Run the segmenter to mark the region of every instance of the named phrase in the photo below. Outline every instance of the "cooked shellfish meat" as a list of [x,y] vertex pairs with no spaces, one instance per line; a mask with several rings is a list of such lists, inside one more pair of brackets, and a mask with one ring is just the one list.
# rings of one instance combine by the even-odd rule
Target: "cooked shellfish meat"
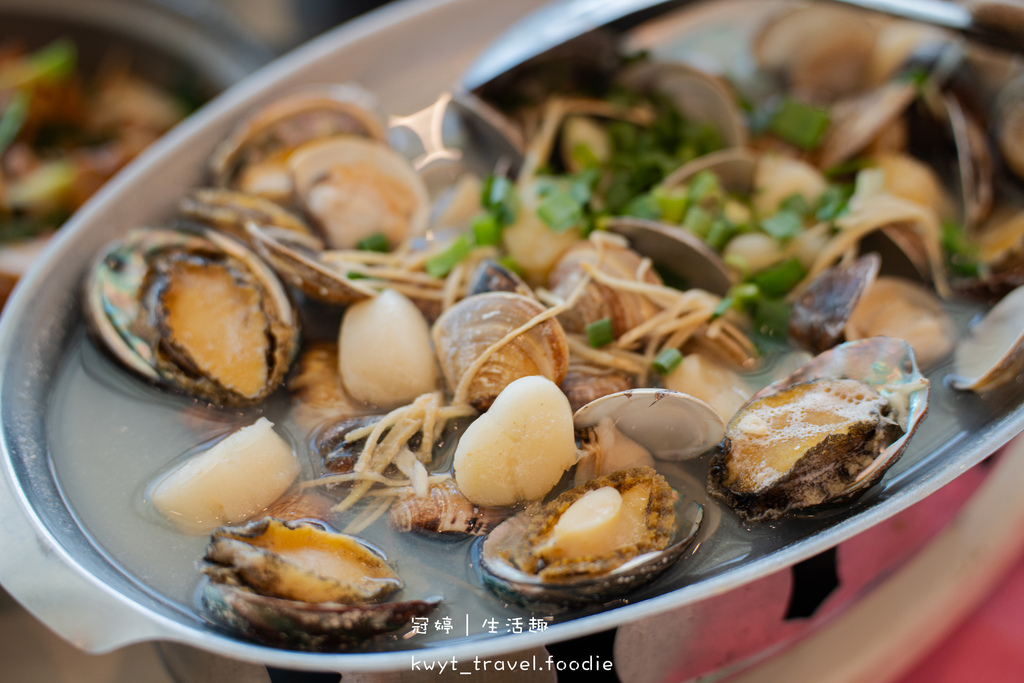
[[951,378],[951,385],[958,389],[974,391],[980,393],[996,389],[1014,380],[1024,368],[1024,287],[1018,287],[1001,300],[988,314],[969,331],[967,336],[958,343],[955,352],[955,373]]
[[439,379],[439,372],[430,340],[430,333],[426,320],[411,300],[392,290],[386,290],[374,297],[352,305],[346,310],[339,334],[339,370],[346,392],[356,399],[387,409],[410,403],[417,397],[435,390]]
[[95,333],[120,361],[144,377],[220,405],[243,405],[260,402],[282,383],[298,344],[298,326],[292,305],[280,281],[258,257],[234,239],[206,230],[137,229],[109,247],[93,267],[87,287],[87,320]]
[[204,559],[208,564],[203,570],[216,581],[242,584],[262,595],[311,603],[325,603],[360,604],[379,600],[401,587],[401,583],[394,571],[381,557],[356,538],[335,532],[329,532],[313,524],[302,522],[287,523],[269,517],[241,528],[221,528],[214,533]]
[[157,480],[150,493],[150,499],[157,509],[186,533],[206,533],[222,525],[244,522],[272,504],[289,488],[300,472],[300,464],[291,446],[274,432],[272,423],[264,417],[232,434],[209,449],[183,462]]
[[271,645],[313,651],[330,651],[350,648],[375,635],[396,629],[415,617],[421,617],[436,608],[441,598],[387,602],[379,602],[403,585],[382,553],[358,538],[334,532],[308,522],[287,522],[266,518],[242,527],[225,527],[214,533],[202,567],[209,580],[202,588],[201,599],[204,610],[213,621],[240,634]]
[[574,482],[578,485],[591,479],[618,471],[641,466],[654,466],[654,459],[649,451],[617,429],[612,418],[605,416],[589,432],[583,447],[587,454],[578,461],[574,476]]
[[726,435],[712,464],[708,478],[710,492],[725,501],[747,520],[776,517],[788,511],[813,507],[834,499],[854,482],[858,474],[870,465],[879,454],[902,434],[888,400],[868,384],[851,379],[823,379],[797,384],[754,400],[736,414],[727,426]]
[[676,527],[671,489],[663,477],[650,468],[640,467],[592,480],[563,494],[536,512],[511,562],[527,573],[537,575],[545,581],[562,581],[581,576],[597,576],[609,572],[632,558],[646,553],[664,550],[670,543]]
[[557,484],[564,472],[577,462],[572,415],[567,398],[552,381],[539,376],[528,376],[514,381],[500,393],[489,410],[470,425],[459,440],[454,457],[455,478],[459,488],[470,501],[479,505],[500,506],[541,499]]
[[449,478],[440,483],[430,485],[426,496],[419,496],[412,487],[400,497],[390,509],[388,515],[389,523],[399,531],[414,531],[419,533],[451,535],[455,534],[484,535],[508,514],[498,509],[477,505],[468,500],[458,488],[454,480]]

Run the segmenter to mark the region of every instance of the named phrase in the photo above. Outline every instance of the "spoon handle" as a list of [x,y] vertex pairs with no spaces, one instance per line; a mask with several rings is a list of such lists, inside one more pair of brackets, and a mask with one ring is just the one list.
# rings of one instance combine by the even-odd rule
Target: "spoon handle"
[[[535,57],[597,29],[605,29],[610,37],[655,16],[692,3],[695,0],[560,0],[535,11],[516,24],[489,46],[464,73],[460,88],[470,92],[478,90],[496,78]],[[963,5],[943,0],[829,0],[834,2],[954,30],[975,41],[1014,52],[1024,52],[1024,3],[1019,0],[979,0]]]

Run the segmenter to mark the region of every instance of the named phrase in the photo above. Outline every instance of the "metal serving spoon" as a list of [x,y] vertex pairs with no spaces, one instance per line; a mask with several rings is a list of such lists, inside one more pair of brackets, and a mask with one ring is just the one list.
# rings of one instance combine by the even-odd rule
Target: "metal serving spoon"
[[[498,77],[548,51],[601,30],[610,39],[655,16],[689,4],[695,0],[561,0],[534,12],[516,24],[487,48],[462,76],[461,89],[470,92],[477,92]],[[982,0],[961,5],[941,0],[829,0],[842,4],[869,10],[957,31],[974,41],[1014,52],[1024,52],[1024,3],[1016,0]]]

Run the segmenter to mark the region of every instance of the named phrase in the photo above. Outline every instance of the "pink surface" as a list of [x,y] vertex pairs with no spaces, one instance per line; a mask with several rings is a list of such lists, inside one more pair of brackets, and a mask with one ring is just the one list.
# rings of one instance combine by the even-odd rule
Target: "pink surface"
[[1022,557],[990,596],[962,623],[898,683],[959,683],[979,681],[986,683],[1018,683],[1024,679],[1024,557]]

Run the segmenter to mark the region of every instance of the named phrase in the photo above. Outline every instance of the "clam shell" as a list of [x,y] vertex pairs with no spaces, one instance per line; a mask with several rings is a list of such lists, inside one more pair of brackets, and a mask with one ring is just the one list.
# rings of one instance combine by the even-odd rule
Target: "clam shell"
[[449,387],[456,390],[464,380],[464,374],[472,370],[473,376],[468,381],[463,398],[479,410],[485,410],[508,384],[521,377],[540,375],[558,384],[564,379],[568,367],[569,351],[564,330],[557,320],[551,319],[543,321],[508,341],[476,368],[477,361],[487,349],[546,310],[538,301],[518,294],[502,292],[492,292],[465,298],[440,316],[433,326],[432,337],[441,368]]
[[[666,548],[641,554],[598,576],[576,576],[559,581],[545,581],[538,576],[519,569],[508,559],[520,546],[533,524],[533,515],[528,511],[508,519],[496,528],[474,548],[485,584],[501,597],[523,605],[555,611],[612,599],[626,594],[651,581],[666,570],[683,555],[697,531],[703,517],[703,507],[698,503],[680,496],[674,503],[675,529]],[[580,490],[588,490],[605,485],[605,481],[635,474],[637,470],[630,470],[594,480],[562,495],[548,506],[554,506],[564,497]]]
[[587,404],[603,396],[636,388],[631,375],[604,367],[574,363],[569,369],[560,386],[568,398],[572,409],[574,413]]
[[956,334],[952,319],[946,312],[937,296],[930,290],[909,280],[892,277],[879,277],[866,288],[848,319],[844,330],[846,340],[852,341],[877,336],[887,336],[902,339],[910,344],[921,367],[930,368],[952,351]]
[[314,237],[313,232],[301,218],[272,201],[258,196],[219,188],[200,188],[193,191],[181,201],[179,208],[185,216],[227,233],[251,246],[255,246],[245,227],[246,223],[252,221],[265,226],[271,226],[293,232],[299,236]]
[[377,294],[374,290],[354,280],[320,262],[317,257],[323,246],[317,239],[298,235],[290,231],[251,222],[246,224],[246,233],[258,252],[284,280],[301,291],[311,299],[330,304],[341,305],[369,298]]
[[782,72],[800,98],[816,101],[828,101],[842,95],[859,90],[864,82],[879,25],[879,16],[848,8],[812,4],[782,13],[763,27],[755,38],[752,48],[758,64],[763,68]]
[[[660,309],[645,296],[639,294],[617,290],[594,281],[590,281],[573,307],[557,317],[567,332],[583,334],[588,325],[604,318],[609,318],[616,338],[655,315]],[[558,260],[549,277],[549,284],[556,296],[566,300],[585,276],[583,264],[591,265],[601,272],[621,278],[634,280],[644,258],[629,248],[608,242],[599,245],[588,240],[579,242],[568,249]],[[643,281],[652,284],[661,284],[661,279],[653,270],[647,269]]]
[[985,315],[958,344],[955,353],[955,363],[956,373],[950,376],[950,383],[954,388],[982,393],[998,388],[1012,381],[1024,368],[1024,287],[1018,287],[1008,294]]
[[737,281],[736,276],[719,255],[698,237],[689,231],[661,223],[637,218],[622,217],[607,220],[607,229],[627,238],[636,252],[651,259],[655,265],[681,277],[693,288],[701,289],[723,297]]
[[681,186],[702,171],[711,171],[717,176],[725,191],[748,195],[753,191],[758,159],[758,154],[746,147],[736,147],[722,150],[698,157],[672,172],[662,181],[661,186],[674,187]]
[[610,418],[620,432],[645,448],[657,458],[664,460],[682,460],[694,458],[707,451],[720,441],[725,434],[725,422],[719,413],[707,403],[687,394],[665,389],[642,388],[618,392],[597,399],[580,408],[574,415],[574,425],[577,430],[595,426],[604,418]]
[[747,143],[747,132],[744,120],[736,104],[737,100],[724,80],[710,74],[680,63],[643,61],[623,70],[617,80],[627,87],[640,92],[655,92],[668,96],[683,115],[694,121],[713,124],[718,130],[726,147],[741,147]]
[[406,159],[388,146],[375,140],[351,136],[335,136],[314,141],[297,148],[288,158],[288,166],[293,178],[296,200],[319,230],[328,246],[337,249],[354,249],[361,239],[380,233],[385,235],[392,247],[427,230],[430,213],[430,201],[425,183]]
[[269,155],[279,149],[286,154],[309,140],[339,134],[359,135],[387,143],[387,129],[383,115],[379,114],[376,97],[356,84],[335,84],[311,86],[280,97],[258,109],[237,125],[229,136],[217,148],[211,158],[210,165],[216,185],[223,187],[235,187],[236,176],[241,168]]
[[794,303],[791,310],[788,329],[791,336],[812,353],[820,353],[843,341],[846,323],[864,292],[876,278],[880,263],[880,257],[872,252],[847,265],[837,265],[821,273]]

